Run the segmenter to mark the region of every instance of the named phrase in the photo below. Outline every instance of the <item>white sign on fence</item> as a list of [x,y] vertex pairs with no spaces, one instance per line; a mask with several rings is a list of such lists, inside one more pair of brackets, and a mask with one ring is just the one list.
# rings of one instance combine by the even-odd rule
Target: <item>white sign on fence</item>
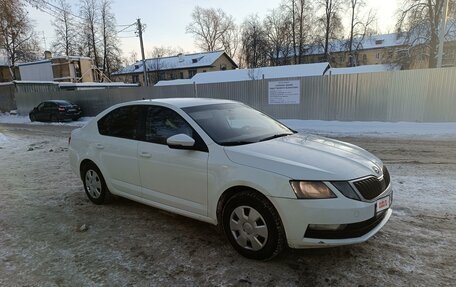
[[270,81],[268,84],[269,91],[268,94],[268,100],[269,104],[300,104],[300,80],[293,80],[291,81]]

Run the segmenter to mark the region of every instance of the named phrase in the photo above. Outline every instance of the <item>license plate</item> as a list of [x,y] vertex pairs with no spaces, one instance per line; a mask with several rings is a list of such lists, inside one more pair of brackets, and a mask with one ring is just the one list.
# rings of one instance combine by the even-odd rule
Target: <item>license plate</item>
[[376,211],[379,212],[383,210],[388,209],[390,206],[390,196],[389,196],[382,198],[378,200],[377,199],[376,206]]

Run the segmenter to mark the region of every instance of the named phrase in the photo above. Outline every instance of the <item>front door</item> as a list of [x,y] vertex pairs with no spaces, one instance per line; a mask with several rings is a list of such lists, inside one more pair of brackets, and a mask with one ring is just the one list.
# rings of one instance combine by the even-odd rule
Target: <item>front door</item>
[[[138,154],[141,182],[147,199],[182,210],[201,215],[207,216],[207,173],[208,155],[207,148],[198,134],[178,113],[168,108],[157,106],[148,106],[145,116],[145,132],[143,140],[138,145]],[[195,148],[187,150],[173,149],[166,144],[166,139],[177,134],[186,134],[195,139]]]

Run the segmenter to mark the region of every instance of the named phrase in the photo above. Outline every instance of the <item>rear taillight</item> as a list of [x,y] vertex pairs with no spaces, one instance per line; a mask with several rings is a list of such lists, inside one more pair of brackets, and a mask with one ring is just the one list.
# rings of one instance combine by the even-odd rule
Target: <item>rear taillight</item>
[[57,109],[61,112],[65,111],[66,109],[64,107],[60,107]]

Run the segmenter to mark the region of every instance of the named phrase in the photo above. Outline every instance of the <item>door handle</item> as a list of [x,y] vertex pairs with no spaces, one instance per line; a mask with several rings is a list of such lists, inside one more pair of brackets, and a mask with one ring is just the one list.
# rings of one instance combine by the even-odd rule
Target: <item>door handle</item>
[[99,144],[97,144],[94,146],[98,149],[104,149],[104,146],[103,145],[98,143]]
[[150,158],[151,156],[151,154],[147,152],[141,152],[138,154],[142,157],[146,158]]

